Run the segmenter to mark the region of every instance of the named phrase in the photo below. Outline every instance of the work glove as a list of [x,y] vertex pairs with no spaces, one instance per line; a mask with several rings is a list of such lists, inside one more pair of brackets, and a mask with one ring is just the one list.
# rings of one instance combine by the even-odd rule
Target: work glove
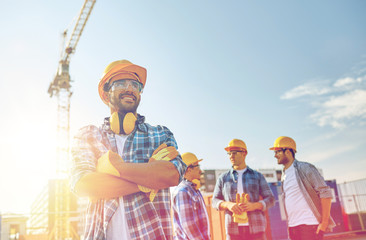
[[[149,160],[149,162],[158,161],[156,160],[170,161],[174,159],[178,156],[179,152],[172,146],[168,147],[165,143],[163,143],[155,150]],[[139,185],[138,184],[138,189],[139,187],[140,191],[147,193],[151,202],[153,201],[159,189],[153,189]]]
[[120,174],[116,167],[117,167],[117,165],[124,162],[124,161],[120,155],[110,150],[109,150],[98,159],[97,168],[97,172],[104,173],[120,177]]
[[[240,214],[241,215],[233,213],[233,221],[237,223],[248,223],[248,219],[247,212],[244,212]],[[246,203],[249,201],[249,195],[247,194],[242,193],[241,197],[239,193],[237,193],[236,196],[236,204],[241,205],[239,204]]]

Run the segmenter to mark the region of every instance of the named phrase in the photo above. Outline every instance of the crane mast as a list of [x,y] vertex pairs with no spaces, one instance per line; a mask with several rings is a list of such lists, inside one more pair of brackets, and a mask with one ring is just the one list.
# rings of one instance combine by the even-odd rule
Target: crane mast
[[[49,239],[56,240],[62,240],[77,239],[79,238],[74,230],[71,226],[69,221],[70,215],[70,193],[67,180],[69,160],[70,140],[70,100],[72,95],[71,86],[71,81],[69,71],[69,67],[71,55],[75,52],[76,47],[89,17],[96,1],[97,0],[85,0],[79,14],[71,35],[65,47],[62,52],[54,79],[50,84],[48,90],[50,97],[57,96],[57,136],[58,144],[57,148],[56,167],[55,202],[55,212],[54,216],[50,215],[50,222],[53,222],[49,234]],[[64,39],[66,39],[67,31],[64,31]]]

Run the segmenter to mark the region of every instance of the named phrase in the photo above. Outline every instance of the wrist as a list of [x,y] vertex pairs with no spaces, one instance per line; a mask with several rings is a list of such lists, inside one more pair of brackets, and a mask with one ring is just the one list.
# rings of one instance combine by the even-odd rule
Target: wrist
[[261,210],[264,208],[263,204],[260,202],[256,202],[256,209]]

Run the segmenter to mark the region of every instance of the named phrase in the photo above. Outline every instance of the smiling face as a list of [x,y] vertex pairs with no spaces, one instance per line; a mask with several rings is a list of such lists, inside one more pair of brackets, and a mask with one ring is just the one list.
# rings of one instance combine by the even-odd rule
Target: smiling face
[[285,169],[287,169],[293,163],[294,159],[290,150],[288,149],[279,149],[274,151],[274,157],[276,158],[279,165],[281,164],[284,165]]
[[109,104],[112,111],[117,111],[121,113],[126,113],[131,112],[135,114],[136,114],[137,108],[139,105],[141,98],[141,92],[137,89],[131,84],[128,84],[126,88],[114,88],[113,85],[109,91],[109,99],[110,103]]

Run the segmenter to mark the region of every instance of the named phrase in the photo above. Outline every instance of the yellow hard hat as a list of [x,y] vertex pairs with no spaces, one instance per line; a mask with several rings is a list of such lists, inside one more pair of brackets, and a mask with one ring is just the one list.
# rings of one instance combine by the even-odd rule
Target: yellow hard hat
[[245,142],[239,139],[232,139],[229,143],[227,147],[224,149],[227,151],[243,151],[243,150],[247,151],[247,148]]
[[272,148],[269,149],[272,150],[279,150],[284,148],[293,149],[296,153],[296,145],[295,141],[291,138],[286,136],[281,136],[276,139]]
[[187,166],[187,167],[191,165],[199,162],[203,160],[204,159],[198,159],[195,154],[188,152],[181,154],[181,156],[183,161]]
[[[140,66],[134,64],[127,60],[119,60],[111,63],[106,67],[104,71],[101,79],[98,85],[98,91],[101,98],[104,103],[108,105],[109,101],[108,98],[108,94],[105,90],[104,88],[105,84],[111,84],[111,81],[118,80],[120,76],[128,77],[129,78],[134,79],[142,83],[143,87],[145,86],[147,73],[146,69]],[[117,78],[115,79],[112,78]]]

